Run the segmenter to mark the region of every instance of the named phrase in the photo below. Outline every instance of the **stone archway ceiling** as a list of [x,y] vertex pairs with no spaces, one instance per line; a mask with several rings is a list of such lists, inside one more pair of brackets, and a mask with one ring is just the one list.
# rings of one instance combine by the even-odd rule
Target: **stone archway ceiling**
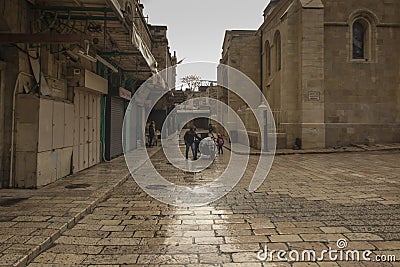
[[128,72],[157,72],[157,63],[151,51],[151,38],[146,30],[147,25],[143,25],[135,26],[135,23],[143,23],[143,20],[137,19],[134,23],[125,18],[118,1],[114,0],[36,0],[34,9],[39,9],[43,18],[44,15],[49,16],[48,20],[48,24],[55,28],[53,30],[63,33],[74,32],[83,33],[90,37],[91,48],[90,51],[91,55],[96,49],[96,54],[98,54],[114,65]]

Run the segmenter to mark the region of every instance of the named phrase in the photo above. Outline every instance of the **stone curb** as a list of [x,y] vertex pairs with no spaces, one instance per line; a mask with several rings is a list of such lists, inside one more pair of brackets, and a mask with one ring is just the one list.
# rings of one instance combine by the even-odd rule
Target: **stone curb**
[[[131,173],[129,171],[126,175],[105,192],[94,200],[88,206],[78,213],[66,223],[65,223],[51,236],[45,241],[33,249],[26,255],[10,266],[21,267],[26,266],[38,256],[43,252],[50,248],[57,239],[67,230],[72,228],[82,219],[87,215],[91,214],[98,205],[106,200],[118,187],[124,183],[131,177]],[[161,147],[155,151],[149,152],[149,157],[153,156]],[[146,161],[141,164],[138,168],[143,165]]]
[[[389,151],[400,151],[400,146],[396,146],[398,147],[384,147],[378,148],[380,147],[373,148],[351,147],[342,148],[338,149],[332,149],[310,150],[299,150],[285,151],[281,151],[277,150],[275,154],[275,156],[291,155],[310,154],[322,154],[345,153],[349,153],[366,152]],[[229,150],[233,153],[240,155],[254,155],[252,156],[267,155],[271,153],[265,152],[253,152],[247,153],[238,151],[234,151],[228,146],[224,146],[225,148]]]

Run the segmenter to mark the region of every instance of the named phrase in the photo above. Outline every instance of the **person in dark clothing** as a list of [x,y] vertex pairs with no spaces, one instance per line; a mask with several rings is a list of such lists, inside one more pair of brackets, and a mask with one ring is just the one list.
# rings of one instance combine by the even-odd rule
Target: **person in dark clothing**
[[218,154],[223,154],[223,150],[224,140],[223,136],[220,134],[218,134],[218,136],[216,140],[217,145],[218,149]]
[[197,148],[196,139],[198,140],[202,140],[201,139],[197,134],[196,131],[196,127],[191,127],[190,130],[187,131],[184,136],[185,146],[186,144],[186,159],[188,159],[189,148],[191,148],[194,161],[195,160],[197,160]]
[[208,131],[209,129],[209,133],[213,135],[214,131],[214,128],[212,124],[210,122],[209,126]]
[[153,120],[149,126],[149,147],[152,147],[153,143],[153,141],[155,134],[155,123]]

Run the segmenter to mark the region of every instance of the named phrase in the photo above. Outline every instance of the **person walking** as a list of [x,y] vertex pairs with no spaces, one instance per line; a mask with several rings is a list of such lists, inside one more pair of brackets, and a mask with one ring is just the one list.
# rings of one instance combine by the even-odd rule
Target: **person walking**
[[149,147],[152,147],[153,145],[153,141],[155,134],[155,123],[156,122],[152,121],[149,126]]
[[197,160],[197,151],[196,138],[197,140],[201,140],[201,138],[197,135],[196,131],[196,127],[192,126],[185,134],[184,136],[184,140],[186,147],[186,159],[188,159],[189,148],[190,149],[192,150],[193,160]]
[[223,150],[224,140],[223,136],[220,134],[219,133],[216,141],[218,149],[218,154],[223,154]]
[[212,139],[215,139],[215,130],[212,124],[210,123],[208,127],[209,135]]
[[212,134],[214,133],[214,128],[212,124],[210,123],[208,127],[209,133]]

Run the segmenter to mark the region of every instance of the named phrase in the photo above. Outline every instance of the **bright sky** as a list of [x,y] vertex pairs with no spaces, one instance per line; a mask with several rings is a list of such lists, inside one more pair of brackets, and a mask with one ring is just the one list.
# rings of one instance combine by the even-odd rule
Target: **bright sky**
[[[199,61],[204,61],[218,63],[221,56],[223,39],[226,30],[239,29],[248,29],[257,30],[262,23],[263,19],[263,11],[268,4],[269,0],[179,0],[141,0],[145,7],[144,13],[149,16],[149,23],[156,25],[168,25],[168,36],[172,53],[177,50],[178,60],[185,58],[184,64]],[[216,73],[210,70],[199,74],[204,79],[216,80]],[[178,76],[183,77],[182,73],[178,70]]]

